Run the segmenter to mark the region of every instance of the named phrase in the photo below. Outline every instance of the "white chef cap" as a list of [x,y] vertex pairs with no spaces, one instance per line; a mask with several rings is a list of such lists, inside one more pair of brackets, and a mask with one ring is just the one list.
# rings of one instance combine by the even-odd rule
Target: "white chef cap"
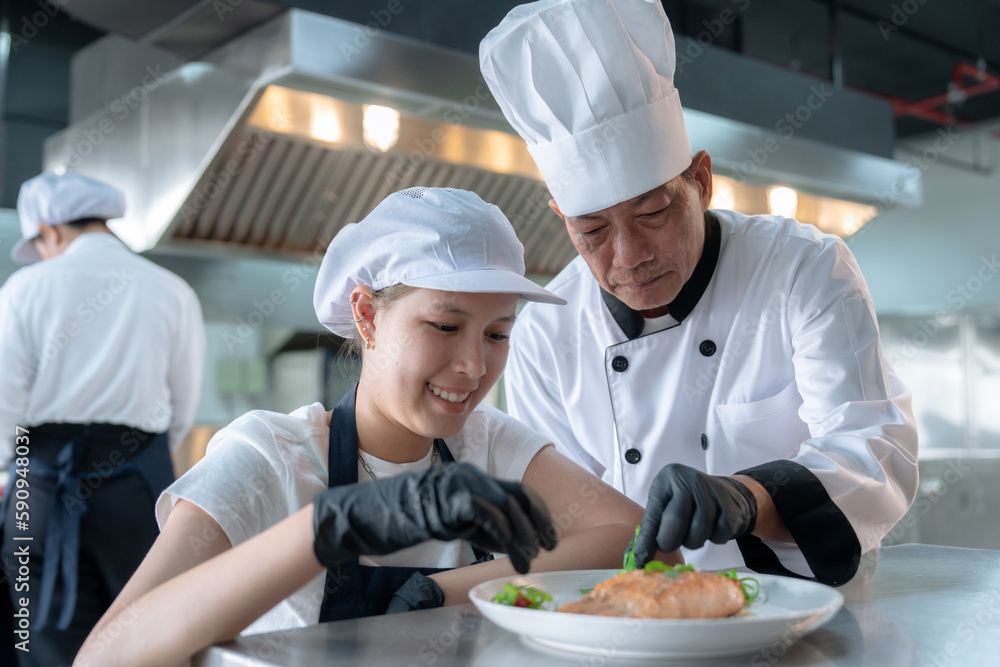
[[88,219],[110,220],[123,217],[125,213],[125,200],[122,192],[109,184],[75,173],[58,174],[46,172],[26,181],[21,187],[17,203],[17,208],[23,237],[12,248],[11,257],[16,263],[27,264],[42,260],[31,241],[38,235],[40,224],[53,225]]
[[345,337],[351,336],[355,328],[349,297],[356,286],[366,285],[375,291],[397,284],[454,292],[519,294],[525,300],[561,304],[567,302],[524,277],[523,247],[506,217],[496,206],[486,203],[475,193],[458,189],[414,187],[388,195],[362,222],[346,225],[330,243],[319,270],[314,290],[314,306],[319,321],[332,332]]
[[543,0],[515,7],[480,43],[481,71],[508,121],[523,138],[561,211],[567,215],[581,215],[604,209],[652,190],[680,174],[691,164],[691,152],[678,93],[672,84],[676,60],[672,30],[659,0]]

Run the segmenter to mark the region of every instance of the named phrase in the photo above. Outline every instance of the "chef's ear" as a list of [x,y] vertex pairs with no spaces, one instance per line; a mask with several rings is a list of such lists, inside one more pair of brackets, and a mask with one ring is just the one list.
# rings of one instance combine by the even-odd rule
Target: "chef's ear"
[[375,308],[372,301],[373,297],[373,293],[370,287],[366,285],[359,285],[352,291],[350,300],[352,312],[352,318],[355,321],[357,330],[361,336],[362,340],[366,340],[374,331],[374,324]]
[[55,225],[49,225],[44,223],[39,225],[39,227],[37,236],[45,243],[50,243],[57,244],[61,235],[59,226]]
[[706,211],[709,207],[712,198],[713,190],[713,182],[711,166],[711,158],[707,151],[701,150],[694,157],[690,168],[693,170],[694,184],[699,195],[702,211]]
[[561,212],[556,203],[554,199],[550,199],[548,202],[548,206],[565,222],[565,216]]
[[45,224],[39,224],[38,234],[31,241],[39,255],[43,260],[50,259],[58,254],[57,250],[61,236],[61,231],[58,226]]

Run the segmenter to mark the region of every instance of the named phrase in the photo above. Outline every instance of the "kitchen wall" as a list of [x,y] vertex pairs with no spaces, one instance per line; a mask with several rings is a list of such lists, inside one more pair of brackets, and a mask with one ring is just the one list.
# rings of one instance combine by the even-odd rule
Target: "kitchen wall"
[[16,210],[0,208],[0,285],[18,266],[11,261],[9,256],[11,249],[21,235]]
[[942,311],[952,314],[969,308],[1000,305],[1000,280],[991,280],[1000,269],[996,262],[1000,257],[1000,143],[995,133],[1000,131],[1000,123],[992,123],[973,130],[959,128],[899,142],[894,159],[910,162],[922,170],[924,179],[924,203],[915,209],[895,205],[891,193],[882,193],[884,212],[847,240],[866,276],[878,313],[926,315]]

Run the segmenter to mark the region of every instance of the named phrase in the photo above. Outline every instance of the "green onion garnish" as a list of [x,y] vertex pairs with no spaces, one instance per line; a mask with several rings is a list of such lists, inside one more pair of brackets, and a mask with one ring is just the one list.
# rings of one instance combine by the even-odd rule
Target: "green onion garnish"
[[636,526],[635,532],[624,553],[622,570],[621,568],[617,573],[620,574],[637,569],[634,552],[635,544],[638,536],[640,532],[641,526]]
[[739,583],[742,591],[745,597],[745,605],[749,605],[759,596],[760,588],[758,580],[752,577],[747,577],[739,578],[734,568],[727,571],[719,571],[716,573],[727,577]]
[[674,579],[679,573],[687,571],[694,571],[693,565],[689,564],[682,564],[671,566],[659,561],[652,561],[644,566],[644,572],[662,572],[667,576]]
[[526,586],[515,586],[509,582],[504,584],[504,589],[496,594],[492,599],[493,602],[510,606],[534,609],[542,609],[544,601],[550,601],[553,599],[551,595],[541,590]]

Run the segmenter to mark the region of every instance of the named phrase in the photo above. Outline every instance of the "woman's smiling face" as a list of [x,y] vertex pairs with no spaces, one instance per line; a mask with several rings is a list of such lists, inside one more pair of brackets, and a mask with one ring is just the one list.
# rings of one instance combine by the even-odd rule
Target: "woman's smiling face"
[[425,438],[447,438],[461,431],[473,409],[479,404],[503,372],[509,351],[509,335],[515,319],[519,296],[515,294],[464,293],[414,288],[375,314],[371,349],[364,353],[362,378],[382,414],[397,426]]

